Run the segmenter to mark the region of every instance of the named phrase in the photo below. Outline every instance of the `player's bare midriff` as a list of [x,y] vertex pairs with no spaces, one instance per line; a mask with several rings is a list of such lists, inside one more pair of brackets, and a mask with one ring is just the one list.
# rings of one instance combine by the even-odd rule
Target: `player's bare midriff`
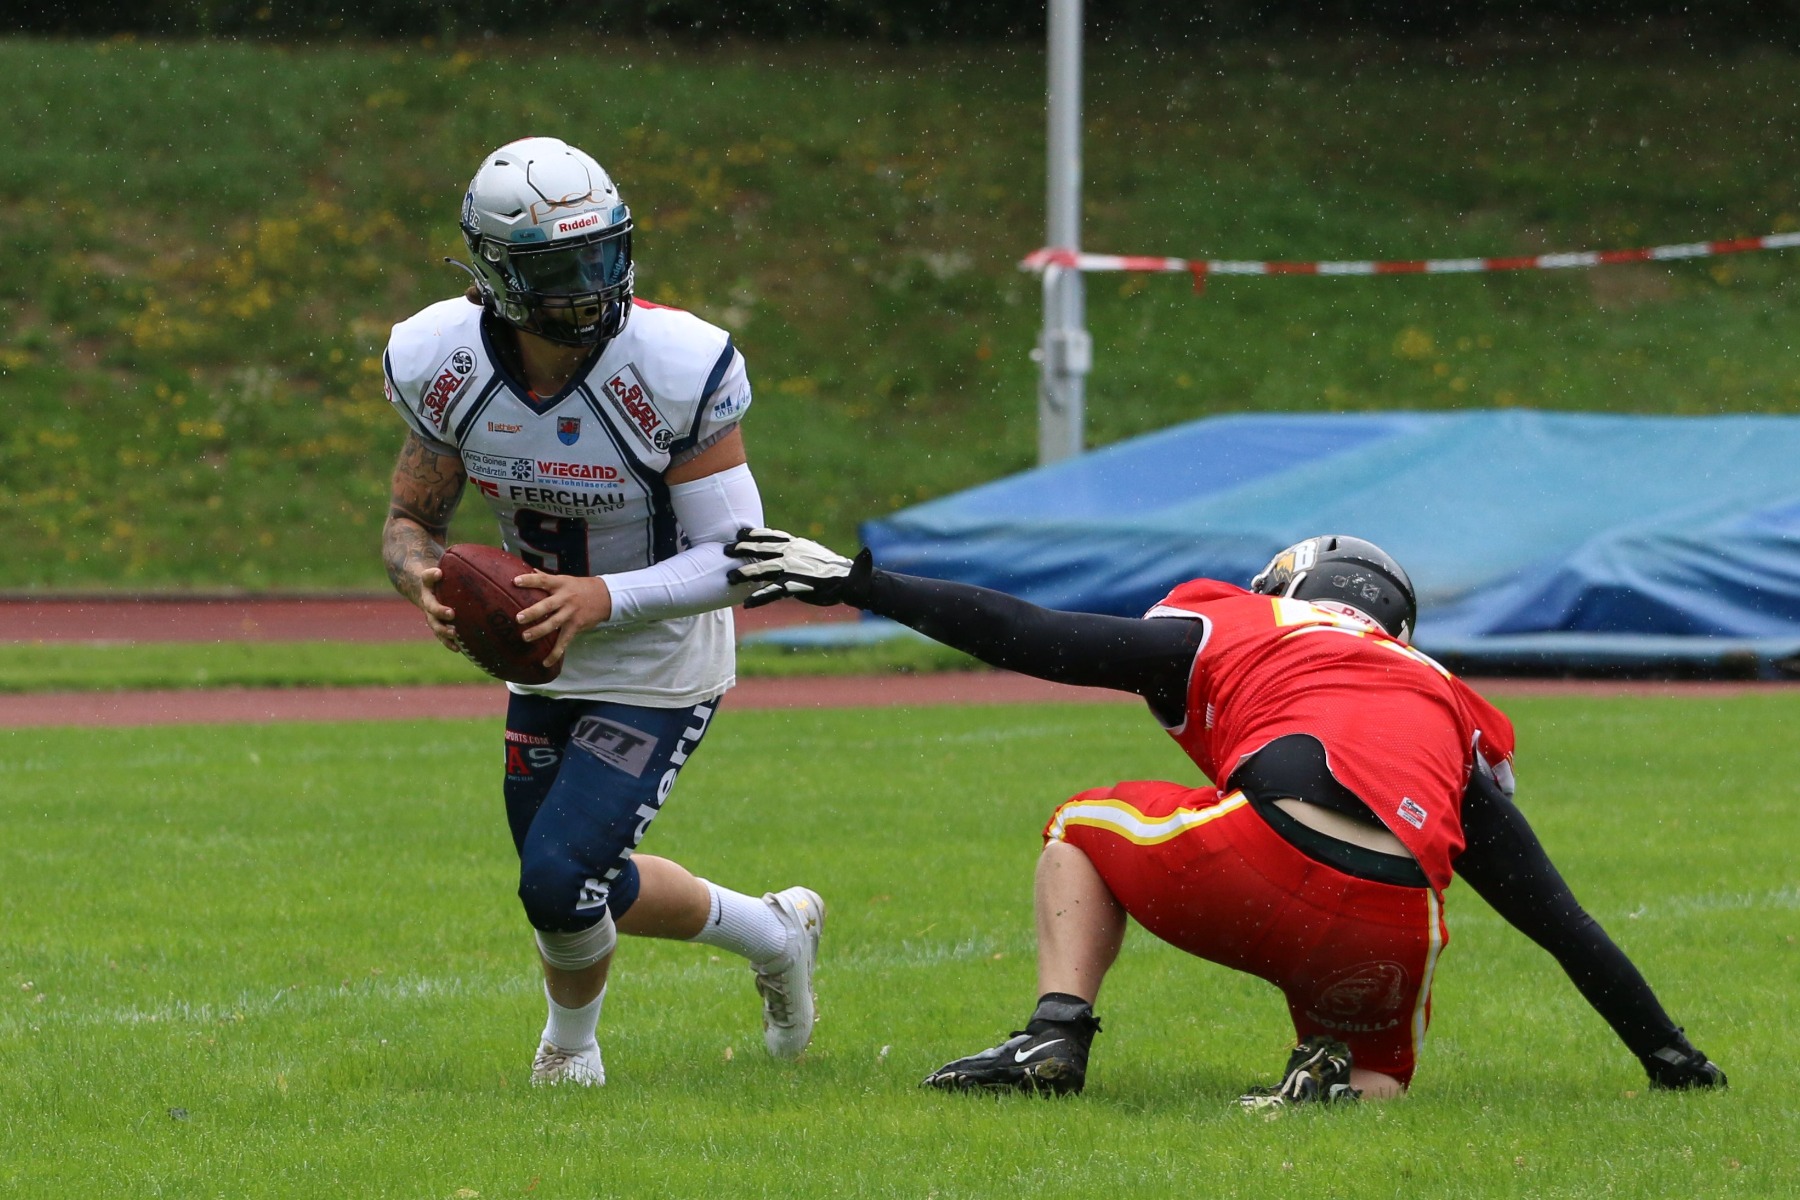
[[1411,859],[1415,857],[1394,834],[1370,822],[1364,822],[1309,802],[1291,798],[1274,800],[1275,805],[1307,827],[1334,839],[1380,853],[1395,855]]

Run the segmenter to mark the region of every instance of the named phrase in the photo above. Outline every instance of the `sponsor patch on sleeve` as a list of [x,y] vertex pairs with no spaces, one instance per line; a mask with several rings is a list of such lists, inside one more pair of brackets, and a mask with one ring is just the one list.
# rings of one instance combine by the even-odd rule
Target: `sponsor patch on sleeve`
[[420,412],[424,418],[441,431],[446,427],[447,415],[457,399],[464,393],[473,377],[476,361],[473,351],[466,347],[457,347],[441,362],[421,397]]
[[751,398],[749,387],[744,386],[716,400],[712,406],[710,413],[711,419],[715,422],[724,422],[737,418],[749,407]]
[[654,398],[632,364],[627,364],[605,382],[602,390],[627,417],[629,426],[651,447],[659,453],[667,451],[677,435],[656,405]]

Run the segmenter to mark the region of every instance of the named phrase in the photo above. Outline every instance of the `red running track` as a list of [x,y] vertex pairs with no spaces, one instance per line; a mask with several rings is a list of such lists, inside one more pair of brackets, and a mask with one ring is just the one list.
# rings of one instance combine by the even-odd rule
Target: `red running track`
[[[283,596],[0,597],[0,642],[153,642],[308,641],[394,642],[431,638],[420,613],[398,595],[371,595]],[[795,624],[855,620],[853,610],[818,610],[794,603],[734,611],[741,632]]]
[[[429,637],[415,609],[395,595],[342,596],[0,597],[0,642],[275,641],[331,640],[359,642],[405,641]],[[203,723],[501,717],[507,692],[496,684],[422,687],[238,689],[0,694],[0,728],[145,725]],[[999,671],[870,677],[752,678],[741,682],[727,701],[731,709],[862,707],[1051,702],[1134,703],[1133,697],[1103,690],[1066,687]],[[1724,696],[1798,686],[1754,683],[1621,683],[1549,680],[1480,680],[1479,689],[1500,698],[1546,694]],[[806,622],[856,619],[850,610],[817,610],[798,605],[776,605],[736,614],[742,631]]]

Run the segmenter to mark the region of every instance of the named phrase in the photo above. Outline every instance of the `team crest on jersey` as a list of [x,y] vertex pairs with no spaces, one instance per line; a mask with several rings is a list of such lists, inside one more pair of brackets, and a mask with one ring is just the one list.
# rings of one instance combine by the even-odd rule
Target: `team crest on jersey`
[[630,426],[651,447],[659,453],[667,451],[675,439],[675,433],[656,406],[653,397],[631,364],[626,365],[605,382],[602,389],[630,419]]
[[476,361],[473,351],[465,347],[458,347],[449,354],[436,371],[432,381],[421,397],[421,414],[438,429],[444,429],[448,412],[467,387],[473,377]]
[[557,438],[563,445],[573,445],[579,440],[581,432],[581,417],[559,417],[557,425]]

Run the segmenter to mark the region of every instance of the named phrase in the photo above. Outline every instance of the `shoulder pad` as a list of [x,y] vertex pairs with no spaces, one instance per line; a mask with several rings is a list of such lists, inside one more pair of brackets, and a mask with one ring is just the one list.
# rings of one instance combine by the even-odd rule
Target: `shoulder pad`
[[678,425],[686,426],[715,365],[731,340],[728,332],[684,310],[639,302],[620,339],[619,349],[640,374],[642,381],[659,401],[680,409],[667,415]]
[[1149,615],[1167,616],[1182,615],[1177,610],[1187,610],[1200,604],[1233,598],[1254,595],[1240,587],[1220,581],[1202,578],[1188,581],[1176,586],[1150,610]]
[[442,439],[449,412],[481,372],[484,356],[480,331],[481,308],[459,297],[432,305],[393,328],[385,358],[390,388],[399,391],[393,401],[404,406],[425,427]]

